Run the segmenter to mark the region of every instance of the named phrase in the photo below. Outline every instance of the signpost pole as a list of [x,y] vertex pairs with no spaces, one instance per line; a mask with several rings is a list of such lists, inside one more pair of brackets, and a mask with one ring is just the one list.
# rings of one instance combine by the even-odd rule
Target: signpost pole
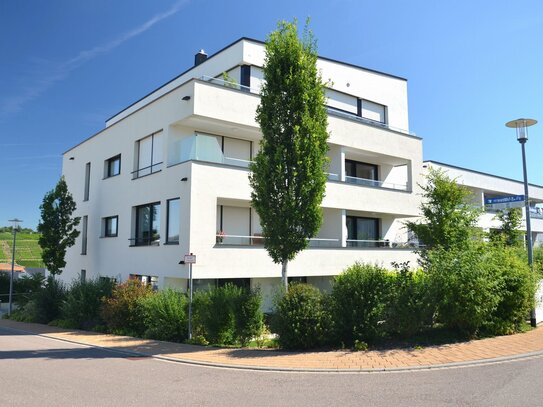
[[[193,261],[189,262],[189,305],[188,326],[188,337],[190,341],[192,338],[192,314],[193,292],[193,286],[192,269]],[[190,255],[192,256],[192,252]]]

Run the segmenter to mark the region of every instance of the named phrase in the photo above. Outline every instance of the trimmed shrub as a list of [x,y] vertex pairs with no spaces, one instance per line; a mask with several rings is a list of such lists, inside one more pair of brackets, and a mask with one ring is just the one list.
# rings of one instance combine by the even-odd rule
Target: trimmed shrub
[[26,304],[31,298],[33,294],[42,289],[46,279],[44,275],[36,273],[36,274],[23,276],[14,281],[14,291],[16,294],[14,301],[20,306]]
[[66,320],[66,325],[73,328],[84,329],[91,329],[98,325],[104,324],[100,314],[103,299],[111,297],[114,285],[112,280],[105,278],[98,278],[83,282],[79,280],[74,280],[66,297],[66,299],[62,307],[62,319]]
[[499,301],[497,306],[491,317],[490,321],[485,325],[485,329],[488,333],[500,335],[505,334],[510,334],[520,330],[534,304],[535,295],[539,278],[536,274],[532,272],[524,258],[519,258],[518,254],[514,249],[496,247],[485,254],[485,267],[489,268],[494,277],[499,283]]
[[386,311],[392,297],[393,283],[393,275],[383,268],[376,265],[363,264],[358,262],[336,277],[332,291],[332,311],[335,327],[335,333],[337,341],[342,343],[346,346],[352,347],[356,340],[371,343],[383,336],[385,331],[383,325],[386,315]]
[[185,294],[171,289],[166,289],[152,295],[144,296],[141,300],[141,304],[145,327],[144,337],[160,340],[180,342],[184,341],[187,337],[187,326],[188,322],[187,315],[187,310],[188,300]]
[[145,331],[145,327],[143,310],[141,303],[144,298],[153,294],[150,286],[146,285],[142,285],[139,281],[134,280],[130,280],[114,287],[111,298],[104,299],[100,315],[109,330],[117,333],[134,336],[142,336]]
[[259,291],[241,288],[231,284],[230,284],[207,291],[200,291],[195,293],[193,305],[194,313],[193,317],[194,325],[193,335],[203,335],[210,343],[229,345],[239,343],[246,345],[252,337],[258,336],[263,325],[263,315],[260,309],[262,299]]
[[36,315],[27,315],[35,322],[46,324],[60,317],[62,305],[66,297],[67,291],[64,283],[51,276],[48,277],[44,287],[35,292],[32,296],[32,300],[35,306],[30,307]]
[[428,261],[427,265],[433,297],[437,299],[438,320],[447,327],[469,336],[475,335],[496,310],[500,301],[500,282],[492,268],[485,265],[486,258],[482,255],[486,249],[484,245],[473,242],[463,249],[451,249],[447,250],[440,248],[434,249],[428,252]]
[[316,287],[306,284],[299,283],[290,285],[288,292],[276,300],[275,313],[272,319],[271,327],[273,332],[278,334],[278,342],[280,346],[286,349],[309,349],[325,345],[329,342],[331,327],[331,317],[329,311],[329,302],[328,297],[319,291]]
[[432,325],[432,321],[435,309],[430,294],[428,276],[421,270],[412,271],[409,267],[409,262],[399,264],[392,263],[396,270],[393,280],[393,286],[392,295],[388,307],[386,321],[386,327],[389,333],[394,336],[407,337],[412,336],[426,326]]
[[263,320],[264,316],[261,310],[262,302],[262,296],[259,289],[252,290],[244,289],[237,300],[236,309],[236,337],[242,346],[247,346],[252,339],[261,335],[264,328]]

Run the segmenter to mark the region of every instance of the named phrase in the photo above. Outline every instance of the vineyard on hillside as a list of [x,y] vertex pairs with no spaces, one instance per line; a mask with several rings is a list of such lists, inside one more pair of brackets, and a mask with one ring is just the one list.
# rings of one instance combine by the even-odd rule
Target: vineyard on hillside
[[[42,250],[38,243],[39,235],[38,233],[27,233],[21,232],[17,234],[15,260],[17,264],[26,267],[35,268],[44,267],[41,257]],[[11,232],[0,232],[0,263],[10,263],[12,258],[13,236]]]

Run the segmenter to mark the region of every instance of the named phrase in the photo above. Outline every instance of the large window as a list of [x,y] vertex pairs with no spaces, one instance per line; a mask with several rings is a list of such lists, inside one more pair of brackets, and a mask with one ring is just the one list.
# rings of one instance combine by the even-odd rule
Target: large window
[[134,178],[137,178],[157,172],[161,170],[162,161],[162,133],[158,132],[142,139],[138,141],[137,150],[138,150],[137,157],[138,158],[136,171],[134,173]]
[[152,245],[158,245],[160,237],[160,203],[157,202],[136,207],[136,225],[135,236],[132,243],[137,246]]
[[117,237],[118,235],[118,216],[110,216],[112,217],[108,217],[104,218],[104,236],[107,237]]
[[180,213],[180,198],[172,199],[167,201],[167,231],[166,244],[178,244],[179,242]]
[[346,220],[348,233],[347,238],[347,247],[375,247],[379,246],[378,239],[379,241],[379,219],[373,218],[358,217],[352,216],[347,216]]
[[346,181],[348,182],[374,186],[379,186],[378,177],[378,167],[377,165],[360,162],[352,160],[345,160]]
[[362,99],[359,99],[358,108],[358,115],[364,118],[377,122],[385,124],[387,123],[386,110],[385,106],[377,103]]
[[105,178],[107,178],[115,176],[120,174],[121,166],[121,156],[120,154],[118,155],[107,160],[106,159],[105,166]]

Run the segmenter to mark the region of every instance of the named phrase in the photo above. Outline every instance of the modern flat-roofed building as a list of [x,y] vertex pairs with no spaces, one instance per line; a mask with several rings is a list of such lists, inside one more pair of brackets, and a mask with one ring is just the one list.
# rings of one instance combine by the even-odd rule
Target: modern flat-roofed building
[[[484,204],[489,199],[516,196],[524,196],[524,182],[494,175],[439,162],[435,161],[424,161],[424,168],[427,169],[430,167],[444,171],[448,177],[456,180],[456,182],[467,187],[472,193],[473,204],[480,208],[484,211],[479,218],[478,225],[483,231],[488,232],[494,229],[501,229],[501,222],[496,218],[497,209],[491,208]],[[543,245],[543,186],[529,184],[529,189],[531,224],[532,240],[534,246],[539,246]],[[524,202],[520,201],[523,216],[522,223],[523,230],[526,230],[526,212],[524,206]]]
[[[263,81],[264,43],[243,37],[208,58],[202,51],[196,54],[194,66],[107,120],[103,130],[65,152],[63,158],[63,173],[77,204],[76,216],[81,216],[81,235],[66,256],[67,264],[61,278],[69,280],[83,276],[108,276],[123,281],[129,278],[139,278],[158,287],[187,288],[188,266],[179,263],[187,253],[196,254],[197,261],[193,268],[195,288],[231,282],[260,287],[267,296],[280,279],[280,265],[274,264],[264,248],[258,216],[251,207],[248,166],[258,150],[261,133],[254,116],[260,101],[259,91]],[[416,261],[403,226],[404,219],[418,216],[420,201],[419,187],[422,164],[422,140],[409,133],[406,79],[326,58],[319,57],[318,66],[325,81],[330,80],[327,92],[330,168],[323,206],[324,222],[319,233],[289,266],[289,276],[326,288],[333,277],[357,260],[389,266],[391,261]]]

